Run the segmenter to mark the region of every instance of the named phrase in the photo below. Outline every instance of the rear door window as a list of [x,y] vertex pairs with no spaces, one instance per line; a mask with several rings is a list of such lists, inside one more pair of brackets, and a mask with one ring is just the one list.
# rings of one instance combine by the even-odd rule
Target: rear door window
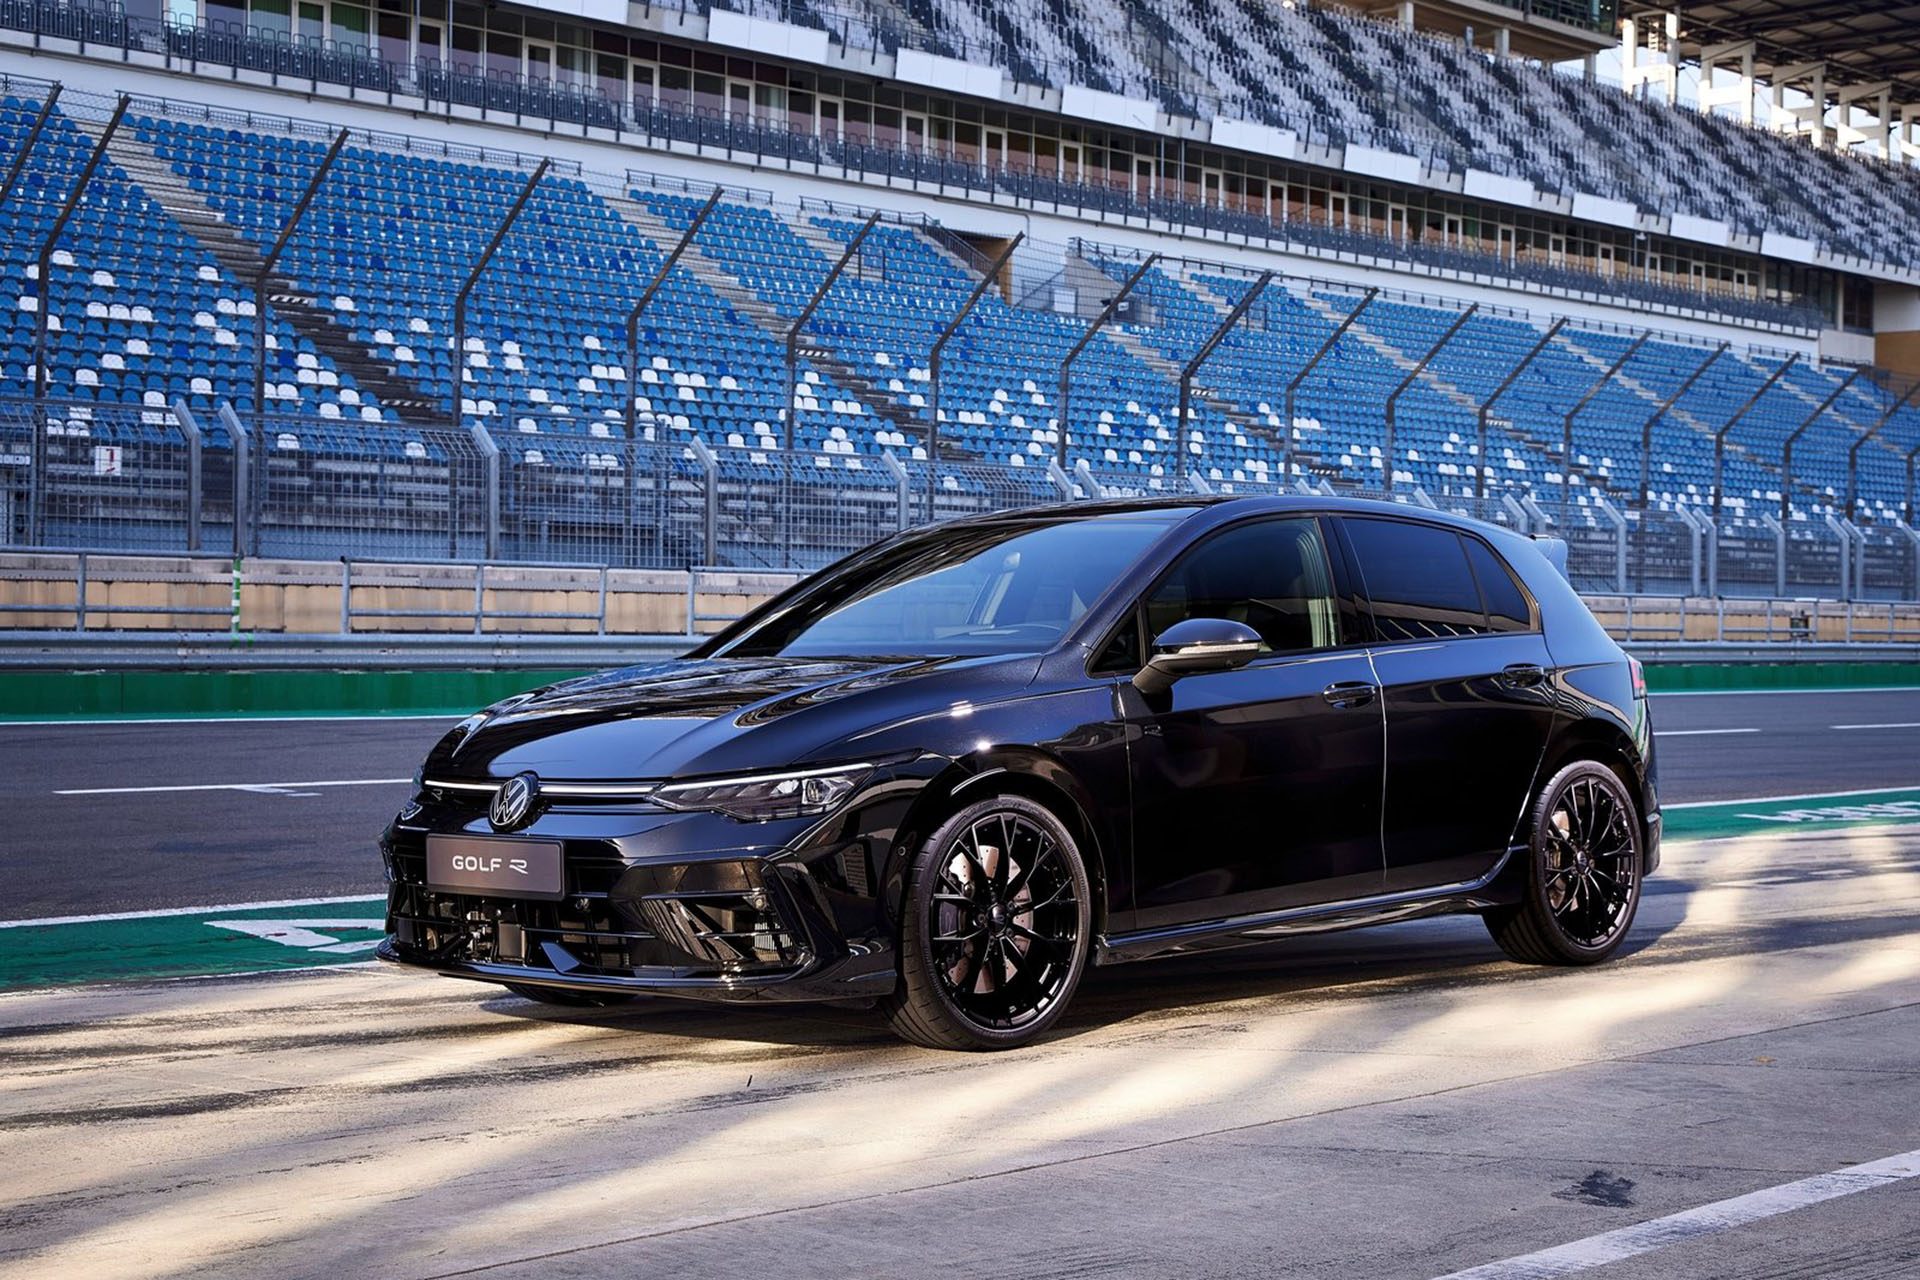
[[1486,634],[1492,630],[1462,537],[1451,529],[1410,521],[1346,516],[1343,524],[1371,604],[1379,640],[1384,643],[1439,639]]

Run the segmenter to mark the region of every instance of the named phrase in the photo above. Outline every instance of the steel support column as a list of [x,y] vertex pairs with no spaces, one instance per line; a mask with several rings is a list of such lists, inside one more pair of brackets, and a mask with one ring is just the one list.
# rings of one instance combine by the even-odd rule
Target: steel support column
[[188,441],[187,551],[200,552],[202,537],[202,511],[204,496],[204,437],[201,428],[183,398],[176,396],[169,406]]
[[[672,271],[716,208],[723,195],[723,188],[716,186],[707,202],[698,210],[685,232],[663,260],[627,314],[625,324],[625,389],[624,424],[627,441],[625,533],[624,542],[631,566],[639,566],[639,523],[637,515],[639,442],[636,412],[638,389],[638,332],[645,312],[665,284]],[[669,481],[669,473],[663,468],[656,472],[656,487],[664,487]],[[657,536],[664,537],[664,519],[658,522]]]
[[1782,494],[1780,519],[1784,522],[1790,519],[1791,509],[1791,491],[1793,476],[1793,454],[1795,445],[1800,436],[1821,416],[1826,413],[1844,392],[1860,377],[1864,370],[1857,368],[1792,431],[1783,443],[1782,464]]
[[931,416],[927,437],[927,480],[925,517],[929,523],[933,520],[939,472],[943,377],[943,356],[946,345],[1000,275],[1024,237],[1022,232],[1016,234],[990,266],[964,302],[937,336],[930,350],[929,369],[931,400]]
[[[1642,424],[1640,458],[1640,483],[1639,487],[1640,509],[1644,512],[1650,506],[1652,437],[1655,428],[1663,419],[1666,413],[1686,394],[1729,347],[1730,343],[1724,341],[1709,354],[1655,410]],[[1714,508],[1715,521],[1718,528],[1719,505],[1717,496],[1718,473],[1716,468],[1716,500]]]
[[0,206],[4,204],[11,195],[39,138],[56,107],[63,86],[56,82],[52,86],[43,106],[21,142],[4,183],[0,188]]
[[1650,331],[1639,335],[1586,391],[1575,405],[1564,415],[1562,423],[1562,448],[1561,513],[1560,522],[1562,529],[1568,528],[1571,506],[1572,468],[1574,464],[1573,439],[1574,423],[1579,413],[1607,387],[1652,335]]
[[50,382],[47,366],[47,340],[53,301],[51,262],[56,246],[83,198],[129,107],[130,98],[123,93],[38,250],[35,281],[36,295],[34,342],[33,408],[30,425],[30,465],[28,507],[28,545],[44,545],[46,434],[44,406]]
[[1857,512],[1859,454],[1864,445],[1877,436],[1901,408],[1909,404],[1920,391],[1920,379],[1917,379],[1876,421],[1870,428],[1859,436],[1850,447],[1848,457],[1848,473],[1846,499],[1846,515],[1849,520],[1855,519]]
[[466,364],[464,350],[467,304],[475,287],[551,165],[550,159],[542,159],[520,191],[456,294],[453,311],[453,383],[448,426],[457,433],[462,427]]
[[1297,392],[1310,373],[1332,350],[1341,338],[1356,325],[1362,314],[1378,296],[1379,290],[1377,286],[1368,289],[1366,293],[1290,381],[1285,389],[1280,483],[1283,489],[1292,482],[1294,425]]
[[1183,368],[1179,382],[1178,413],[1175,436],[1176,471],[1172,478],[1176,492],[1186,492],[1186,450],[1192,379],[1219,345],[1262,295],[1276,273],[1266,269],[1205,340]]
[[253,366],[251,420],[263,426],[265,418],[265,378],[268,304],[266,289],[268,277],[273,274],[282,255],[315,199],[349,137],[349,131],[343,128],[337,134],[297,200],[291,213],[254,275],[252,283],[255,309],[253,329]]
[[[1395,452],[1397,432],[1397,406],[1399,399],[1425,371],[1431,362],[1478,311],[1480,303],[1475,303],[1457,317],[1419,360],[1390,395],[1386,403],[1385,474],[1385,490],[1390,493],[1395,489]],[[1484,458],[1476,459],[1477,465],[1484,466]]]
[[1556,320],[1553,324],[1513,368],[1477,411],[1477,446],[1481,465],[1476,468],[1475,501],[1484,500],[1489,418],[1493,408],[1523,373],[1568,323],[1568,319],[1563,317]]
[[881,213],[875,210],[851,238],[839,258],[789,328],[785,338],[785,376],[782,443],[782,490],[780,543],[787,563],[792,563],[794,547],[792,533],[795,491],[794,482],[797,466],[794,452],[797,441],[797,421],[800,397],[797,390],[799,342],[803,330],[879,220]]
[[783,434],[783,447],[791,467],[795,442],[799,396],[796,388],[799,338],[803,330],[880,218],[881,214],[877,211],[870,215],[850,240],[841,255],[788,330],[785,341],[786,367],[786,409]]
[[1070,439],[1070,379],[1072,368],[1083,351],[1117,311],[1121,304],[1160,259],[1161,254],[1151,253],[1122,284],[1118,292],[1109,298],[1066,355],[1060,366],[1057,395],[1057,413],[1058,435],[1056,459],[1065,470]]
[[1798,353],[1789,355],[1714,435],[1714,496],[1713,511],[1717,528],[1722,509],[1724,492],[1724,463],[1725,443],[1731,431],[1746,415],[1798,361]]
[[[1906,478],[1905,524],[1912,526],[1916,524],[1916,462],[1920,457],[1920,444],[1906,452],[1904,460],[1905,464]],[[1920,567],[1915,571],[1920,577]]]

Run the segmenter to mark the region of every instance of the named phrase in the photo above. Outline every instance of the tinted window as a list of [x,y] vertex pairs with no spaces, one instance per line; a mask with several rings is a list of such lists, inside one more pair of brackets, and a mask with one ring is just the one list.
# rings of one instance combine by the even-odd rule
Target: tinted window
[[1451,530],[1413,522],[1352,518],[1344,521],[1371,604],[1381,641],[1389,642],[1480,634],[1488,630],[1480,594],[1459,535]]
[[1332,575],[1317,521],[1311,517],[1262,521],[1233,528],[1211,537],[1182,558],[1146,601],[1147,636],[1154,638],[1179,621],[1195,617],[1221,618],[1242,622],[1260,634],[1266,652],[1288,652],[1333,647],[1341,642]]
[[942,530],[847,564],[715,651],[723,656],[964,656],[1032,652],[1051,648],[1181,512],[1045,522],[1014,522]]
[[1491,629],[1495,631],[1526,631],[1532,627],[1531,609],[1527,597],[1508,566],[1488,545],[1474,537],[1463,537],[1463,541],[1475,576],[1481,589]]

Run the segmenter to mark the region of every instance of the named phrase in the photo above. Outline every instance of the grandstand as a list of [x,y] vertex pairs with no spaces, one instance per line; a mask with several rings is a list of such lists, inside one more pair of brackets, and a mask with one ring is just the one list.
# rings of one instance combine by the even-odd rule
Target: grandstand
[[[9,285],[0,351],[0,522],[7,546],[202,548],[281,556],[455,556],[667,566],[812,564],[922,516],[1113,493],[1379,491],[1569,537],[1582,575],[1607,589],[1913,597],[1920,359],[1907,360],[1920,309],[1920,176],[1897,155],[1865,159],[1658,102],[1513,55],[1593,52],[1612,36],[1560,13],[1488,33],[1375,21],[1309,4],[937,0],[648,9],[643,26],[556,18],[537,7],[378,9],[371,33],[291,30],[285,4],[158,15],[15,0],[0,8],[0,269]],[[930,352],[950,332],[936,386]]]

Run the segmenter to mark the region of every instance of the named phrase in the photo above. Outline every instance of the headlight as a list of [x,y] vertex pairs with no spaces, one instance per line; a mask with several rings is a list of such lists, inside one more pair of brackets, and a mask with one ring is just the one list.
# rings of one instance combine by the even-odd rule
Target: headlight
[[872,771],[873,765],[862,763],[829,768],[754,775],[663,785],[648,798],[662,807],[683,811],[713,811],[747,822],[822,815],[837,807]]

